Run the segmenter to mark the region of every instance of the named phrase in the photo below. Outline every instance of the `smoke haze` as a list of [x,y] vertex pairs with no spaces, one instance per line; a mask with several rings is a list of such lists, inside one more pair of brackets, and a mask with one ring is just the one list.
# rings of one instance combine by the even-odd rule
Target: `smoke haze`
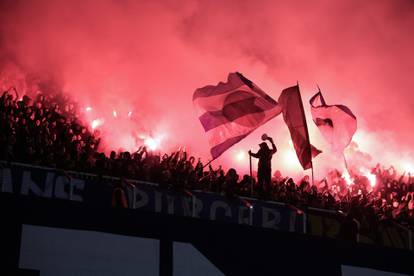
[[[328,104],[343,104],[349,107],[358,119],[358,130],[354,140],[357,144],[347,151],[350,162],[396,164],[401,170],[407,163],[414,162],[414,151],[412,145],[414,138],[414,98],[411,90],[414,85],[414,57],[412,53],[414,22],[414,2],[409,0],[341,1],[320,0],[310,1],[107,1],[50,1],[34,0],[30,1],[1,1],[0,9],[0,88],[5,89],[12,84],[29,93],[33,82],[39,79],[55,85],[70,95],[83,107],[91,106],[94,112],[85,117],[85,121],[101,118],[106,122],[102,125],[105,148],[133,147],[132,133],[157,136],[162,136],[162,150],[176,149],[180,144],[205,161],[210,157],[208,143],[192,105],[192,93],[196,88],[226,80],[228,72],[240,71],[276,100],[282,89],[294,85],[299,80],[306,111],[310,115],[308,100],[316,91],[316,83],[320,86]],[[281,116],[272,120],[224,154],[216,163],[247,169],[248,161],[237,162],[233,157],[240,151],[257,150],[261,134],[265,132],[274,138],[279,150],[274,160],[274,169],[280,168],[283,173],[301,172],[297,160],[290,160],[289,134]],[[343,168],[342,159],[331,155],[326,144],[311,121],[312,116],[307,116],[312,143],[324,151],[313,163],[321,177],[325,169],[333,166]],[[360,162],[360,155],[371,157]],[[117,112],[117,118],[113,118],[113,111]],[[131,111],[132,119],[126,115]]]

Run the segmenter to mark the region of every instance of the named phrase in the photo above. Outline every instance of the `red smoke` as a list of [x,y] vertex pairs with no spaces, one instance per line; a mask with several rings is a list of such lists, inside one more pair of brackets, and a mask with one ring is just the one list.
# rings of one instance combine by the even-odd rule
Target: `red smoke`
[[[183,146],[206,161],[209,157],[207,140],[192,105],[192,93],[196,88],[226,80],[228,72],[240,71],[277,100],[281,90],[299,81],[305,106],[310,116],[308,100],[316,91],[316,83],[320,86],[328,103],[347,105],[358,118],[358,129],[355,139],[359,147],[348,150],[349,162],[357,164],[379,162],[401,166],[414,162],[413,138],[414,99],[411,95],[414,84],[414,57],[412,53],[414,22],[414,3],[408,0],[338,1],[323,0],[311,1],[164,1],[40,1],[7,0],[0,3],[0,69],[3,88],[11,82],[23,90],[30,90],[33,74],[41,79],[50,80],[79,102],[82,108],[91,107],[92,111],[84,116],[90,125],[96,119],[105,121],[101,126],[107,148],[132,147],[137,139],[142,142],[147,138],[156,139],[161,136],[160,146],[164,151]],[[261,134],[265,132],[274,138],[279,150],[275,158],[274,169],[279,168],[287,174],[299,170],[300,166],[291,160],[288,130],[280,117],[272,120],[225,154],[216,162],[246,170],[249,162],[242,162],[240,150],[257,149]],[[342,159],[331,156],[327,146],[308,116],[312,143],[324,151],[314,162],[318,175],[322,176],[326,167],[343,167]],[[360,159],[365,154],[371,156],[370,160]]]

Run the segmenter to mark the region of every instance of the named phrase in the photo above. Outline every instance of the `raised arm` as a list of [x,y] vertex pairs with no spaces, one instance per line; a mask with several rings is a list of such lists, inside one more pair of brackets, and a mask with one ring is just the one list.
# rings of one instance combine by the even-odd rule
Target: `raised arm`
[[404,173],[400,176],[399,181],[399,183],[402,183],[404,178],[406,174],[406,171],[404,171]]
[[277,152],[277,149],[272,138],[270,137],[266,138],[269,140],[272,146],[271,153],[273,154]]
[[1,97],[1,98],[5,98],[5,95],[7,95],[9,91],[7,90],[5,91],[4,91]]

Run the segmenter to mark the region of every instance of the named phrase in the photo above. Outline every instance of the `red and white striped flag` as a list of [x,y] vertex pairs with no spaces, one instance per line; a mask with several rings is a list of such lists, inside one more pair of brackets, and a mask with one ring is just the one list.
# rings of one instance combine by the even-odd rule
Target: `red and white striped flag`
[[240,73],[235,73],[230,73],[226,83],[221,82],[215,86],[211,85],[200,88],[195,91],[193,97],[193,102],[197,110],[200,122],[208,136],[211,154],[214,160],[229,148],[240,141],[260,126],[282,112],[281,106],[273,99]]

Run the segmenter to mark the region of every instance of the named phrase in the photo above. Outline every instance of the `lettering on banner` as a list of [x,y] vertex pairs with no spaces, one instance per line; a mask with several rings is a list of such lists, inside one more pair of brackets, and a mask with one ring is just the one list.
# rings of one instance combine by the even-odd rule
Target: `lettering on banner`
[[183,215],[187,217],[191,217],[193,214],[192,210],[193,206],[192,202],[192,198],[186,197],[181,197],[181,206],[183,211]]
[[203,208],[203,204],[201,200],[193,196],[191,197],[186,196],[182,196],[181,199],[181,206],[183,211],[183,215],[189,217],[195,217],[199,218]]
[[155,191],[154,193],[155,197],[154,195],[155,203],[155,212],[162,212],[162,195],[164,195],[160,192]]
[[85,184],[84,180],[78,179],[69,179],[65,176],[56,176],[53,172],[48,172],[46,175],[43,189],[32,179],[30,171],[23,171],[21,187],[20,192],[23,195],[28,195],[33,194],[40,197],[49,198],[56,197],[54,198],[65,199],[75,201],[83,202],[83,198],[80,193],[74,193],[83,191]]
[[53,173],[47,173],[46,175],[45,186],[43,194],[44,197],[51,198],[52,196],[54,185],[54,180],[55,174]]
[[85,181],[84,181],[80,179],[72,178],[70,181],[70,199],[73,201],[83,202],[83,197],[79,194],[75,192],[77,191],[83,191],[83,190],[85,187]]
[[280,212],[277,211],[277,210],[265,207],[262,207],[262,226],[266,228],[279,229],[279,225],[281,221],[281,217]]
[[135,199],[135,208],[137,209],[142,208],[148,205],[149,201],[149,197],[147,193],[135,187],[135,196],[134,201]]
[[294,232],[296,229],[296,220],[297,212],[295,211],[290,211],[289,214],[289,230],[290,232]]
[[69,193],[69,180],[67,177],[63,176],[57,176],[55,182],[55,192],[54,194],[56,198],[64,199],[68,199],[70,198]]
[[[222,200],[216,195],[210,196],[206,193],[190,195],[191,196],[169,192],[166,192],[156,187],[152,187],[148,190],[144,187],[140,188],[134,186],[128,191],[130,208],[140,209],[144,208],[159,213],[164,212],[172,215],[176,215],[214,220],[225,218],[226,221],[233,221],[241,224],[261,226],[265,228],[289,230],[290,231],[296,231],[297,222],[302,219],[295,211],[287,210],[283,207],[270,205],[261,206],[262,202],[257,202],[255,206],[254,214],[257,214],[257,221],[253,219],[253,210],[244,205],[238,205],[234,202],[229,202]],[[29,195],[47,198],[55,198],[83,202],[84,200],[82,193],[88,183],[81,179],[68,177],[52,170],[30,168],[24,167],[15,166],[8,168],[0,168],[0,192],[11,193],[19,193],[23,195]],[[283,214],[283,219],[286,223],[281,224]]]
[[23,195],[28,195],[29,193],[29,191],[36,195],[37,196],[43,197],[43,192],[41,188],[31,179],[31,172],[29,171],[24,171],[23,174],[22,178],[21,193]]
[[154,192],[155,197],[155,212],[162,212],[163,202],[164,197],[167,203],[167,213],[170,214],[174,214],[174,209],[175,197],[170,195],[166,195],[161,192],[156,192],[158,191]]
[[245,206],[241,206],[239,207],[238,218],[238,223],[241,224],[250,224],[250,212],[251,212],[250,208],[249,208]]
[[230,217],[232,216],[231,210],[229,205],[226,203],[222,201],[215,201],[211,204],[210,213],[210,219],[212,220],[216,220],[217,210],[220,209],[224,209],[225,211],[225,216]]
[[194,211],[193,217],[200,218],[200,215],[203,209],[203,204],[202,200],[198,199],[200,198],[193,197],[194,202],[193,205],[195,210]]
[[13,193],[13,186],[12,181],[11,170],[8,168],[3,168],[5,169],[0,169],[1,174],[0,176],[1,183],[0,181],[1,188],[1,192],[12,193]]

